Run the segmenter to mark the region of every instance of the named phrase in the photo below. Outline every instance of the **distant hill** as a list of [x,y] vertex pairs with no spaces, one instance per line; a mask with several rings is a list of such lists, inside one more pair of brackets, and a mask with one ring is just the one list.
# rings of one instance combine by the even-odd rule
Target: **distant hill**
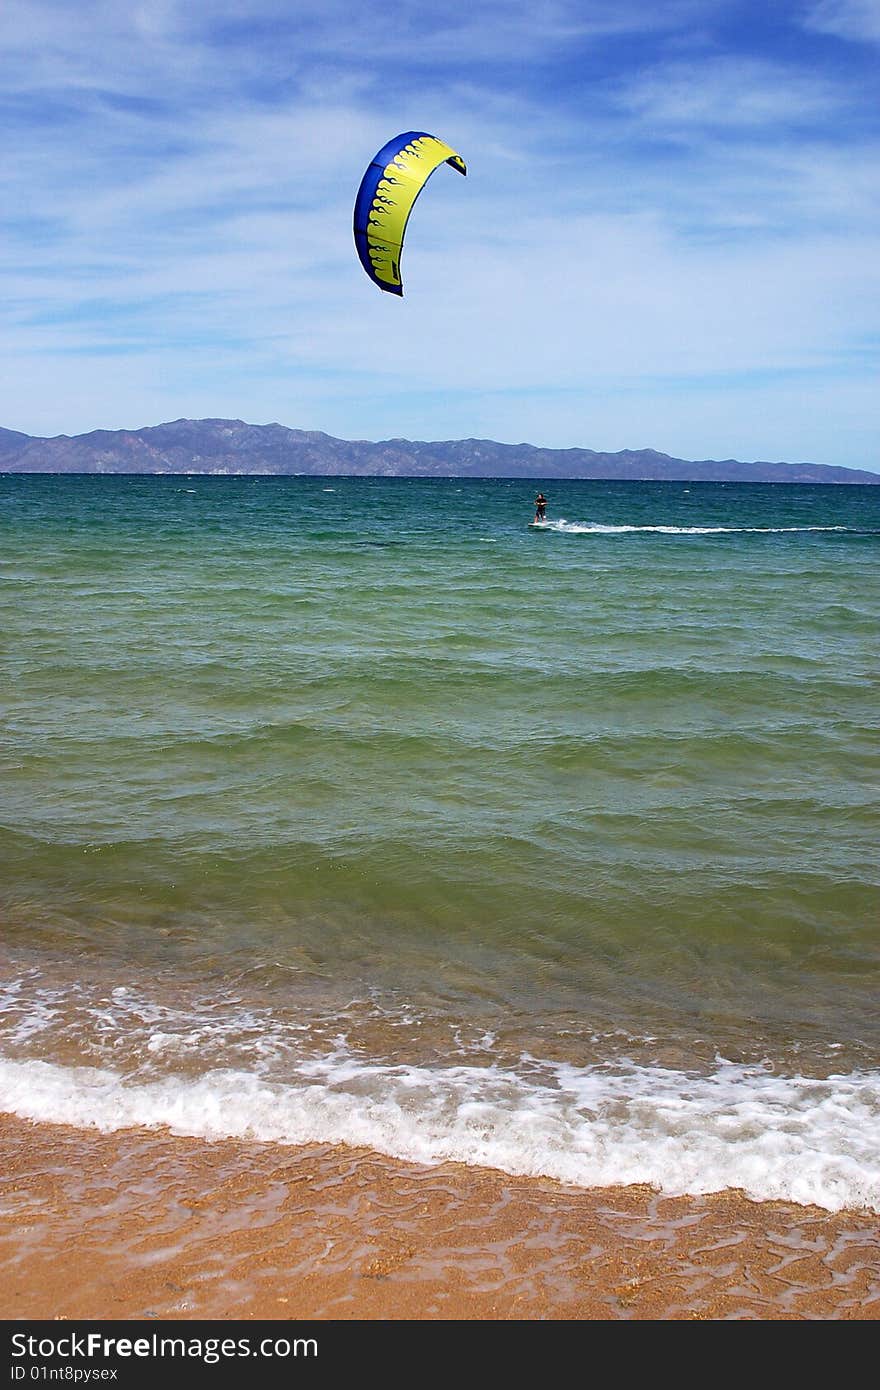
[[220,419],[181,420],[135,430],[95,431],[81,435],[40,438],[0,428],[0,472],[26,473],[277,475],[341,475],[442,477],[521,477],[535,479],[615,479],[880,484],[880,474],[836,466],[809,463],[741,462],[734,459],[686,461],[649,449],[598,452],[584,448],[552,449],[525,444],[511,445],[480,439],[428,442],[393,439],[376,442],[340,440],[324,433]]

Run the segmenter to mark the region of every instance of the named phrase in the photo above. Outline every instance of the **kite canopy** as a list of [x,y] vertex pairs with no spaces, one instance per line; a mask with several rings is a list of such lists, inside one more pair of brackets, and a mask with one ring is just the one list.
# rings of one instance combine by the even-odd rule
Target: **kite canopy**
[[405,231],[413,205],[429,177],[440,164],[447,163],[462,174],[466,174],[465,163],[458,154],[442,141],[427,133],[411,131],[397,136],[380,149],[364,173],[356,199],[354,211],[354,238],[360,260],[367,274],[382,291],[403,295],[400,262]]

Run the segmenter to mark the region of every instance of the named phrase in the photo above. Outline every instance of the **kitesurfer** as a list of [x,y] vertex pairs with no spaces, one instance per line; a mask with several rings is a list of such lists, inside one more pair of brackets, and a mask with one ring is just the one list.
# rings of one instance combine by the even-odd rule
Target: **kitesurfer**
[[538,522],[544,521],[546,512],[547,500],[543,493],[539,491],[535,499],[535,521]]

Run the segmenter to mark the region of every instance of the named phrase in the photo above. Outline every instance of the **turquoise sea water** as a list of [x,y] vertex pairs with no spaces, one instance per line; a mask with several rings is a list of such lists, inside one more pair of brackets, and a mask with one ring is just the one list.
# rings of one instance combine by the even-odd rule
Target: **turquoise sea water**
[[880,1078],[877,675],[880,622],[880,487],[553,482],[547,532],[529,530],[536,480],[38,476],[0,477],[0,863],[3,976],[0,1021],[0,1109],[86,1125],[169,1124],[181,1133],[355,1142],[425,1161],[451,1158],[584,1183],[645,1181],[672,1192],[741,1187],[757,1196],[880,1208]]

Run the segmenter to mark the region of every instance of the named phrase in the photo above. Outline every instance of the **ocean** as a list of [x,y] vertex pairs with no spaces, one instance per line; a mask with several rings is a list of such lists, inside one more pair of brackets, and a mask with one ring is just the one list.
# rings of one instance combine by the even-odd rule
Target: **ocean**
[[[5,476],[0,482],[0,1110],[29,1119],[111,1131],[150,1125],[193,1137],[352,1144],[421,1164],[453,1161],[587,1187],[640,1182],[672,1195],[738,1189],[756,1199],[880,1211],[880,980],[877,692],[880,598],[880,487],[637,482],[279,477]],[[548,530],[529,530],[537,487],[549,494]]]

